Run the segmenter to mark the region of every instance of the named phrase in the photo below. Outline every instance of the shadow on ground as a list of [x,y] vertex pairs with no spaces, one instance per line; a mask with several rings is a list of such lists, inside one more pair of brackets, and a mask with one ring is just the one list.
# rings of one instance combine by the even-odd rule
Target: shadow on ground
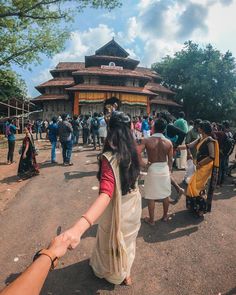
[[19,178],[18,177],[17,175],[12,175],[14,176],[10,176],[5,178],[0,181],[0,183],[4,183],[9,184],[17,182]]
[[[42,295],[49,294],[63,295],[78,294],[83,294],[90,295],[101,294],[97,291],[103,290],[110,291],[114,290],[114,285],[111,284],[104,280],[99,279],[94,275],[92,270],[89,264],[89,259],[77,263],[60,269],[56,269],[52,272],[50,272],[47,278],[43,288],[40,294]],[[8,284],[20,275],[18,274],[12,274],[6,279],[5,283]]]
[[223,294],[224,295],[236,295],[236,287]]
[[236,187],[234,183],[235,179],[236,178],[228,178],[227,181],[225,181],[224,185],[218,189],[215,190],[214,195],[213,202],[219,200],[226,200],[232,198],[236,196]]
[[82,178],[86,177],[90,177],[95,176],[97,175],[97,171],[89,171],[85,172],[79,171],[71,171],[69,172],[65,172],[64,175],[66,181],[70,181],[70,180]]
[[164,222],[160,220],[156,221],[155,225],[151,226],[142,220],[142,224],[138,236],[143,237],[144,241],[148,243],[154,243],[166,241],[176,239],[185,236],[189,236],[194,233],[198,231],[198,225],[204,220],[197,218],[193,217],[187,210],[184,210],[173,214],[172,219],[167,222]]

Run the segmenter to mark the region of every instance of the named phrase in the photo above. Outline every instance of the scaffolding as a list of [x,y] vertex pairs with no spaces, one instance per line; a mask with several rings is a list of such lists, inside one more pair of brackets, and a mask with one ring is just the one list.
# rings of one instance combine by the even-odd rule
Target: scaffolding
[[18,127],[23,131],[23,130],[25,126],[25,121],[27,120],[28,121],[31,115],[35,113],[42,112],[42,110],[37,110],[35,104],[28,100],[22,100],[15,98],[11,98],[13,99],[9,99],[6,101],[0,101],[0,122],[4,122],[9,118],[14,118],[18,119],[17,122]]

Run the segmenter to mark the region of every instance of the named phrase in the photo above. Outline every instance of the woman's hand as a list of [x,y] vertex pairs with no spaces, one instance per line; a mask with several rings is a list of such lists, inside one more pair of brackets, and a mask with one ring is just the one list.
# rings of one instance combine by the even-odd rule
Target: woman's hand
[[26,154],[23,154],[23,159],[26,159]]
[[67,240],[67,238],[70,242],[69,245],[69,249],[74,249],[79,245],[81,237],[80,233],[76,227],[74,226],[67,230],[59,236],[63,236],[63,238]]
[[70,240],[66,235],[62,235],[55,237],[51,242],[48,248],[56,257],[60,258],[66,254],[64,253],[66,253],[71,241]]

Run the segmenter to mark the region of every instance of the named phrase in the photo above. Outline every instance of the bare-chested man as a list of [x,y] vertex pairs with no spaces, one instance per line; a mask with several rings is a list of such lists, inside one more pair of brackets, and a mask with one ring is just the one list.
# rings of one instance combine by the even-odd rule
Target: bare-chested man
[[151,137],[144,139],[141,144],[138,148],[141,160],[141,152],[146,149],[148,157],[148,164],[149,166],[147,174],[144,185],[145,197],[148,201],[149,217],[145,217],[145,221],[154,226],[154,218],[155,200],[161,200],[163,203],[163,215],[162,220],[167,222],[168,218],[169,197],[171,194],[171,175],[173,156],[173,147],[171,141],[166,138],[163,134],[167,125],[163,119],[158,119],[154,125],[154,133]]

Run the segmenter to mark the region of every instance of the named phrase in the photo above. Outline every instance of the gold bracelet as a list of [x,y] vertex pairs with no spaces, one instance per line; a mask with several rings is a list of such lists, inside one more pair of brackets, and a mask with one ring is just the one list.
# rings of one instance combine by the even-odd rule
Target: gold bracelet
[[83,218],[89,223],[90,227],[92,227],[93,223],[84,215],[80,216]]

